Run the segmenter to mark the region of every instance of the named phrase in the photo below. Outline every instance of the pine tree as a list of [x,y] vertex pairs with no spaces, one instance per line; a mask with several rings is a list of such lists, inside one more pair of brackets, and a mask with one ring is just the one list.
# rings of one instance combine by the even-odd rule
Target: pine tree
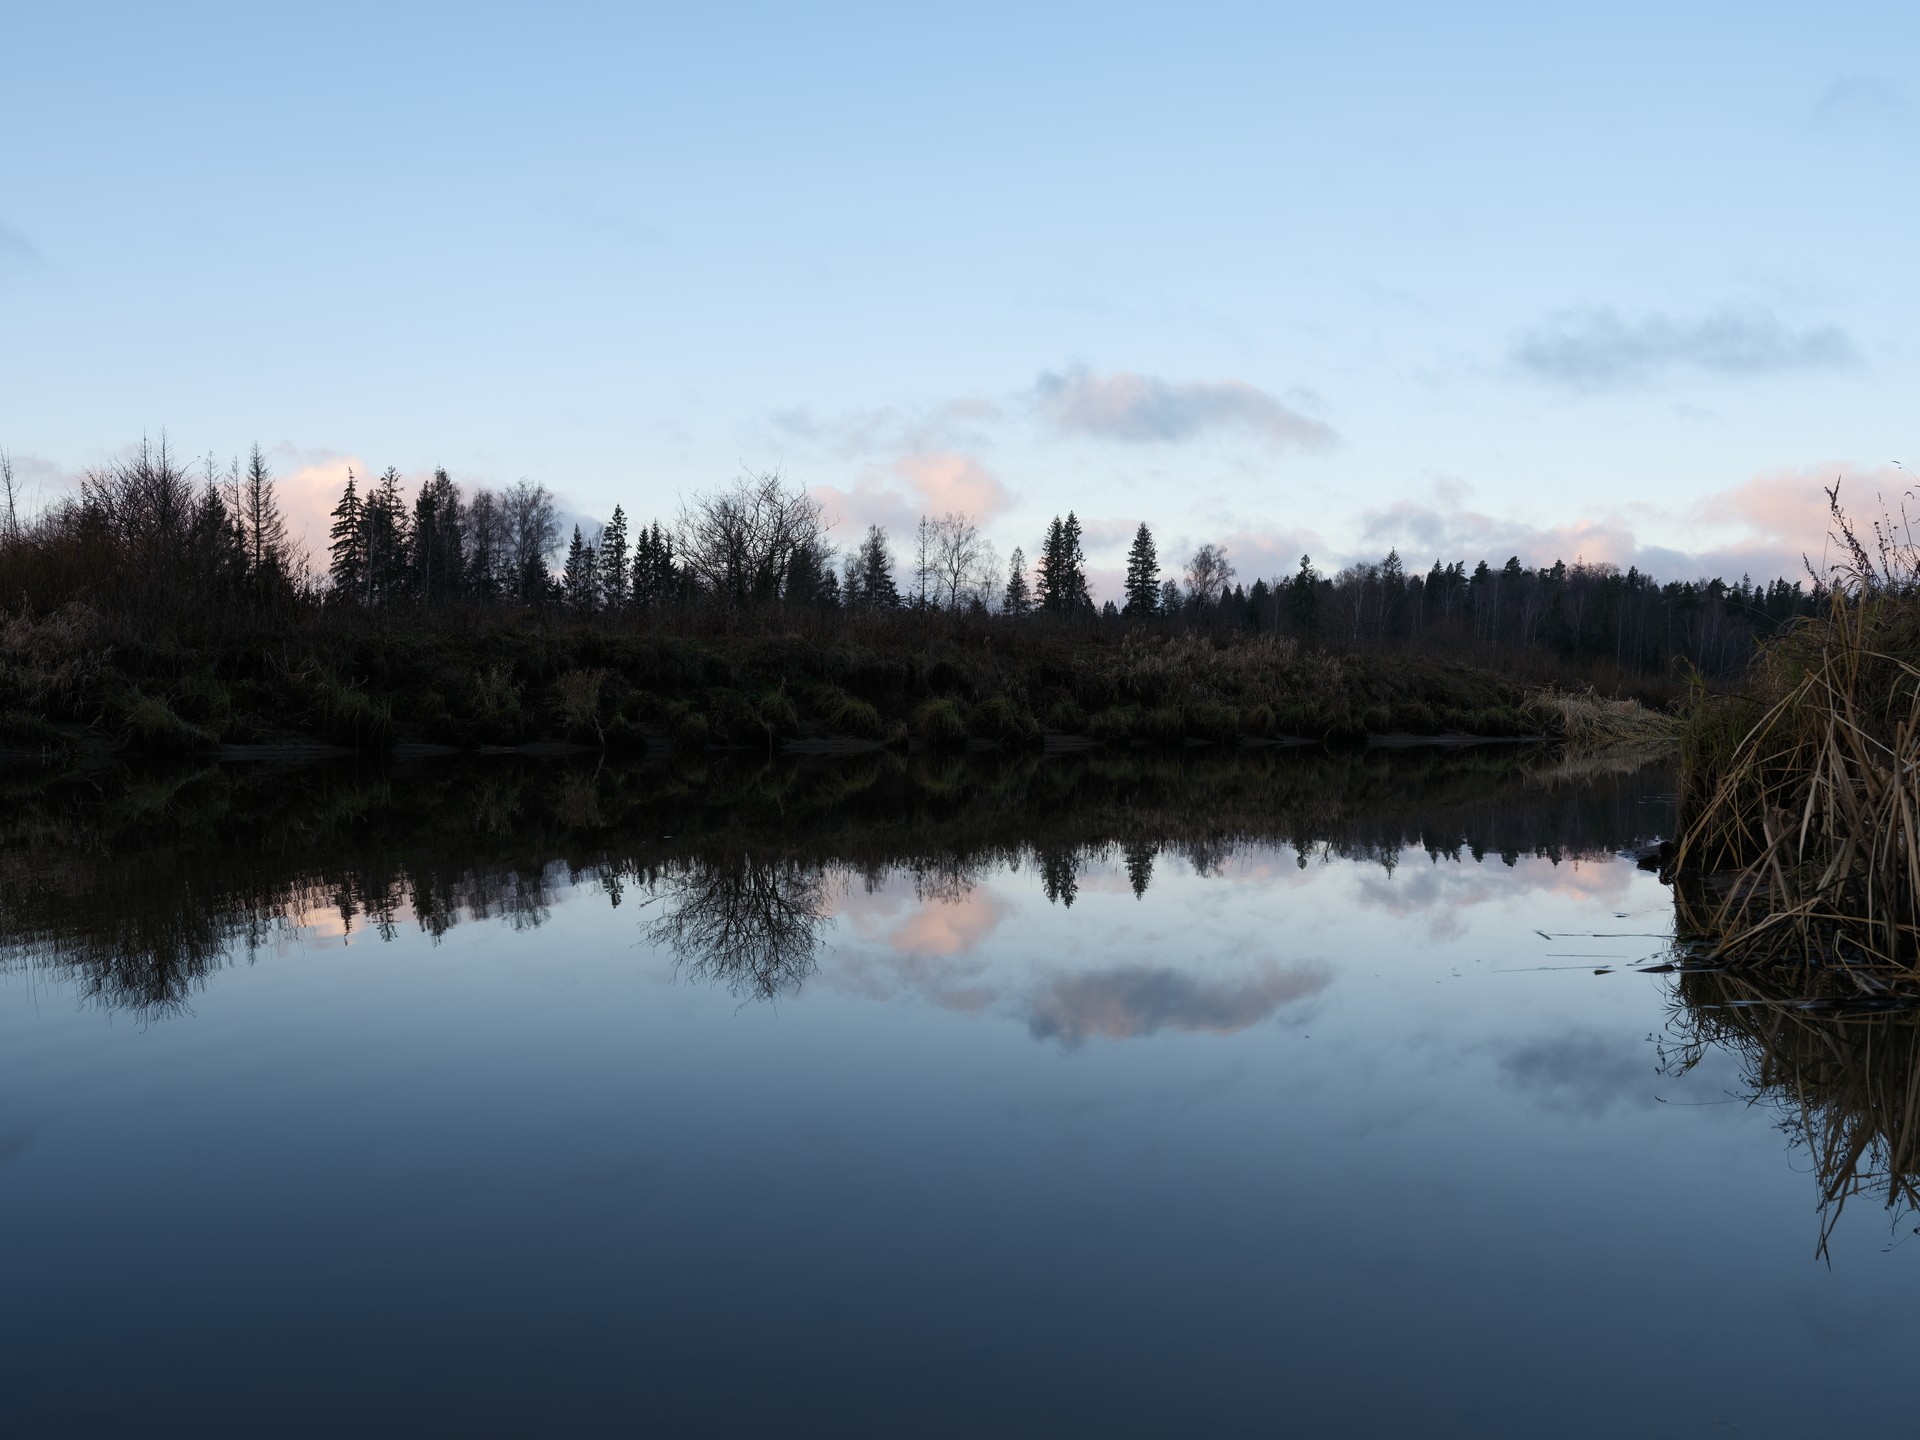
[[1026,573],[1026,560],[1022,550],[1016,547],[1011,556],[1007,583],[1002,604],[1003,613],[1012,616],[1024,616],[1032,613],[1033,603]]
[[367,565],[365,507],[357,493],[355,476],[349,468],[347,483],[340,501],[333,510],[330,531],[330,580],[335,593],[359,600],[363,591]]
[[1159,567],[1156,548],[1149,527],[1143,522],[1139,526],[1129,552],[1126,574],[1124,615],[1134,618],[1147,618],[1157,613],[1159,597]]
[[623,508],[617,505],[603,531],[599,548],[599,588],[602,607],[609,611],[618,611],[626,607],[631,593],[631,577],[626,519]]
[[1137,899],[1142,898],[1149,886],[1155,859],[1155,848],[1149,841],[1133,841],[1126,844],[1124,848],[1125,865],[1131,888]]

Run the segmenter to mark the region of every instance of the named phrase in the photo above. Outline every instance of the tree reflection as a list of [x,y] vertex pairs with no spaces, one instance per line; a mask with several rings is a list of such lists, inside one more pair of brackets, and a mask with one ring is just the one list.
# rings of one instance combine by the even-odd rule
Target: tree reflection
[[1680,974],[1662,1066],[1670,1074],[1686,1073],[1716,1047],[1738,1056],[1751,1103],[1772,1106],[1791,1145],[1807,1153],[1819,1185],[1819,1252],[1823,1257],[1848,1199],[1864,1195],[1886,1207],[1892,1224],[1920,1213],[1920,1012],[1913,1001],[1863,994],[1843,977],[1813,976],[1798,966],[1736,973],[1702,970]]
[[724,983],[734,994],[760,1001],[796,992],[817,967],[816,953],[833,888],[822,866],[742,852],[718,858],[699,857],[680,862],[654,880],[651,893],[666,907],[647,929],[651,940],[673,950],[682,973],[695,979]]
[[1416,845],[1435,858],[1602,855],[1648,839],[1671,785],[1658,771],[1562,775],[1513,750],[1341,755],[1226,750],[1177,755],[1123,753],[923,759],[884,754],[830,760],[541,763],[508,758],[371,768],[358,762],[286,769],[221,765],[60,779],[0,774],[0,969],[32,968],[60,977],[97,1004],[151,1018],[179,1012],[218,969],[301,938],[341,935],[389,940],[412,928],[437,940],[459,923],[490,919],[522,931],[540,926],[567,886],[594,884],[616,905],[628,885],[658,896],[660,935],[688,969],[760,996],[791,992],[811,971],[831,875],[863,879],[871,889],[907,875],[920,899],[957,899],[994,868],[1027,868],[1050,901],[1076,910],[1088,864],[1120,862],[1135,895],[1144,895],[1163,856],[1208,876],[1248,845],[1390,865]]

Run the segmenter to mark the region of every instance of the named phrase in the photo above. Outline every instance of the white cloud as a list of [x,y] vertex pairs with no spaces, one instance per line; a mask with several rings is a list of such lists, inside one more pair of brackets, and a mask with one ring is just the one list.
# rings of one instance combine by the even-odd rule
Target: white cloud
[[1514,365],[1529,376],[1580,390],[1610,390],[1644,386],[1674,369],[1689,369],[1723,376],[1746,377],[1849,366],[1858,359],[1854,343],[1846,333],[1831,323],[1794,329],[1764,306],[1724,306],[1693,319],[1677,319],[1658,313],[1627,320],[1609,306],[1562,313],[1515,342],[1509,356]]
[[1042,373],[1033,390],[1035,405],[1044,422],[1058,435],[1143,443],[1178,443],[1220,430],[1248,430],[1278,448],[1325,449],[1336,441],[1330,426],[1293,408],[1271,394],[1239,380],[1173,383],[1158,377],[1124,372],[1099,375],[1080,365],[1059,373]]

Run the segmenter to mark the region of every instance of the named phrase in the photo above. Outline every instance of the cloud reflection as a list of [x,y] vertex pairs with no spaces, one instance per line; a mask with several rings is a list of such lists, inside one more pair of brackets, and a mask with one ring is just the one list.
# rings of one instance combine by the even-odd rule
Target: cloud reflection
[[1060,978],[1033,997],[1027,1025],[1036,1039],[1058,1039],[1073,1048],[1094,1037],[1121,1039],[1152,1035],[1162,1030],[1230,1034],[1258,1024],[1283,1006],[1318,994],[1331,983],[1331,971],[1318,963],[1283,968],[1268,963],[1243,980],[1208,979],[1168,967],[1126,967]]

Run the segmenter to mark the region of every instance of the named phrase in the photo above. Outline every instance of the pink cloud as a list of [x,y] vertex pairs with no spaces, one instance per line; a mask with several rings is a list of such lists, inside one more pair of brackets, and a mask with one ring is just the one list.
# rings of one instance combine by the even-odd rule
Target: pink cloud
[[1011,498],[1004,484],[974,457],[949,452],[903,456],[893,467],[931,513],[957,512],[983,521],[1007,509]]
[[904,454],[885,467],[867,466],[848,488],[824,483],[808,488],[836,525],[837,538],[843,545],[853,545],[869,525],[879,524],[898,540],[912,532],[921,516],[957,512],[983,523],[1009,508],[1013,498],[1000,478],[973,456],[953,451],[929,451]]
[[1008,912],[1008,902],[990,890],[976,889],[957,899],[925,902],[886,935],[886,943],[895,953],[947,957],[971,952],[995,931]]
[[[1580,560],[1638,568],[1661,580],[1747,576],[1804,578],[1803,554],[1819,566],[1828,543],[1825,488],[1839,479],[1843,503],[1862,521],[1882,513],[1882,497],[1896,509],[1910,482],[1904,472],[1892,467],[1868,467],[1843,461],[1766,471],[1711,494],[1681,511],[1663,511],[1644,506],[1545,526],[1462,508],[1457,491],[1440,496],[1437,504],[1407,499],[1362,515],[1361,533],[1373,547],[1359,558],[1376,559],[1395,546],[1411,570],[1432,559],[1486,561],[1497,566],[1510,554],[1531,567]],[[1655,529],[1681,543],[1661,543],[1641,538],[1644,531]]]

